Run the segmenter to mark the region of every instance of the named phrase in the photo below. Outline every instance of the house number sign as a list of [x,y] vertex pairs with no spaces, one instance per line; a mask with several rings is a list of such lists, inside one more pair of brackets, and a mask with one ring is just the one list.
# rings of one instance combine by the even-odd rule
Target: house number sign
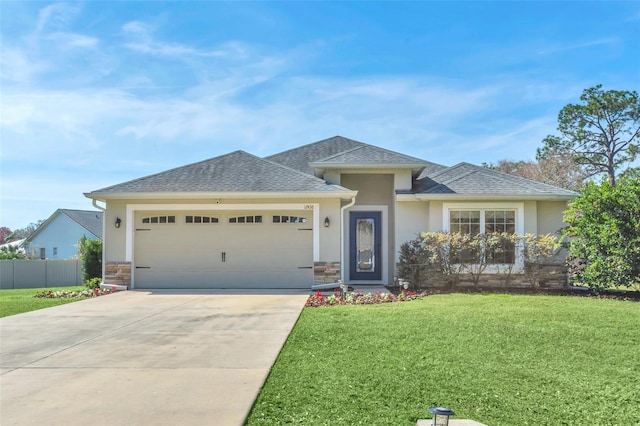
[[303,208],[305,209],[303,210],[312,210],[314,209],[314,205],[310,204],[305,204]]

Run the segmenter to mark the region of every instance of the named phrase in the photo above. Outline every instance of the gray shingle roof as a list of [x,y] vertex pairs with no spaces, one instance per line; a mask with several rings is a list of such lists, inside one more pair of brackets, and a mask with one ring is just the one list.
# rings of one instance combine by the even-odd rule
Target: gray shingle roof
[[103,228],[102,224],[103,220],[103,212],[99,211],[72,210],[68,209],[60,209],[59,211],[73,220],[93,234],[102,239],[102,232]]
[[58,209],[48,218],[25,239],[25,244],[28,244],[56,218],[60,215],[64,214],[70,219],[89,231],[94,235],[101,239],[103,238],[102,232],[103,212],[95,210],[90,211],[65,209]]
[[447,167],[441,165],[375,146],[339,136],[330,138],[279,153],[265,158],[309,174],[314,174],[314,167],[323,168],[343,165],[381,167],[403,166],[420,169],[425,167],[431,170],[439,170]]
[[211,192],[215,193],[238,192],[350,192],[346,189],[335,185],[328,185],[323,180],[265,159],[260,158],[242,151],[236,151],[228,154],[122,183],[91,192],[88,196],[100,194],[135,193],[200,192]]
[[562,196],[573,197],[579,195],[572,191],[482,167],[466,163],[461,163],[452,167],[424,176],[415,181],[412,192],[418,194],[444,194],[518,196]]
[[324,166],[351,164],[370,165],[394,165],[423,166],[427,164],[426,161],[413,157],[385,149],[369,145],[364,144],[351,149],[313,162],[313,166],[326,167]]
[[313,168],[309,164],[309,163],[335,155],[358,147],[364,146],[367,144],[339,136],[335,136],[330,138],[272,155],[264,158],[302,172],[312,175],[314,174]]

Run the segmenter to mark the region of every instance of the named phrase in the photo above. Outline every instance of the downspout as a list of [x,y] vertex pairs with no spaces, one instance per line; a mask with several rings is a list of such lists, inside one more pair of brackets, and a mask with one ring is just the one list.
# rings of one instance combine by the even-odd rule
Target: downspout
[[106,230],[106,208],[98,205],[96,199],[92,199],[92,205],[97,209],[103,212],[102,236],[102,284],[104,284],[106,265],[105,266],[106,260],[105,261],[106,252],[105,248]]
[[344,241],[344,232],[345,226],[344,224],[345,210],[351,207],[355,204],[356,200],[356,196],[352,196],[351,202],[341,207],[340,228],[340,235],[341,267],[341,271],[340,275],[341,277],[341,281],[345,282],[345,261],[349,259],[345,256],[344,249],[345,248]]

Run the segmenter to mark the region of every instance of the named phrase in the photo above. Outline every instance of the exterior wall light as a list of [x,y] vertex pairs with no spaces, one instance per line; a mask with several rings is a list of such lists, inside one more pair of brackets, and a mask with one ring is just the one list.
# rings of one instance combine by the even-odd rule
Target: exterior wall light
[[428,409],[429,412],[434,415],[432,426],[448,426],[449,422],[449,417],[456,415],[453,411],[448,408],[444,407],[433,407]]
[[327,229],[330,225],[330,221],[329,217],[325,217],[324,221],[324,225]]
[[117,217],[114,224],[115,228],[120,228],[121,223],[121,219],[118,217]]

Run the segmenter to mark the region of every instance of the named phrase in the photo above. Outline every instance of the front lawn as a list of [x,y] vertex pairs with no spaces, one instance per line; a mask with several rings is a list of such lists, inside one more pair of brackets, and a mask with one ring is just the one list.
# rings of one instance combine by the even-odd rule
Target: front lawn
[[81,300],[77,298],[73,299],[65,298],[36,298],[35,295],[44,291],[80,291],[86,288],[83,286],[76,286],[74,287],[42,288],[22,289],[12,289],[0,290],[0,318],[8,316],[31,311],[59,305]]
[[326,308],[305,308],[274,366],[247,420],[246,424],[381,425],[415,425],[417,419],[430,417],[426,409],[433,406],[445,406],[455,410],[457,418],[470,418],[492,426],[547,424],[583,425],[588,424],[627,425],[640,423],[640,306],[638,302],[563,296],[453,294],[432,296],[410,302],[362,306],[342,306]]

